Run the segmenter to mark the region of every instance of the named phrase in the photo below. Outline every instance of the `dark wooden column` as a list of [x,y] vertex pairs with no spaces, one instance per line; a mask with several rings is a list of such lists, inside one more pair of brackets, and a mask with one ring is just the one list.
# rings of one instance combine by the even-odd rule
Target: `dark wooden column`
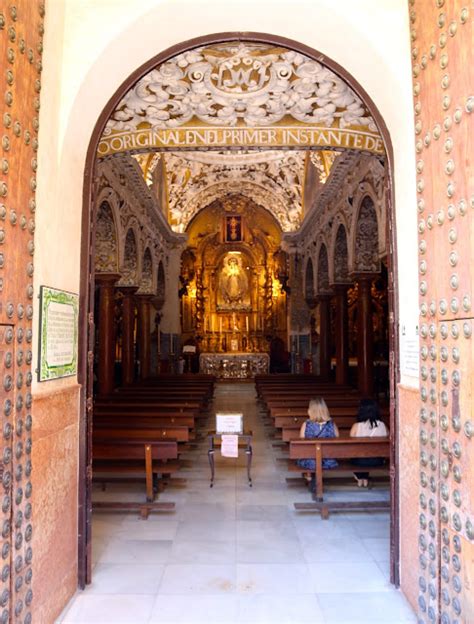
[[374,380],[373,357],[373,324],[372,313],[371,286],[374,275],[356,275],[358,287],[358,321],[357,325],[358,337],[358,386],[362,396],[373,396]]
[[329,379],[330,373],[331,352],[330,347],[331,343],[330,338],[331,334],[330,317],[330,304],[331,294],[318,295],[320,319],[320,375],[321,379],[325,380]]
[[115,356],[115,333],[114,329],[115,311],[115,284],[120,277],[118,274],[99,274],[95,276],[96,283],[99,288],[98,343],[98,365],[97,369],[98,381],[98,393],[103,396],[110,393],[114,390]]
[[133,383],[135,374],[135,361],[134,338],[134,295],[137,291],[137,287],[131,286],[120,287],[120,291],[123,295],[122,304],[122,385],[129,385]]
[[150,321],[150,308],[152,295],[146,294],[136,295],[138,307],[138,355],[140,363],[140,378],[143,379],[150,377],[150,372],[151,368],[150,361],[151,344]]
[[336,309],[335,328],[336,354],[336,384],[345,385],[348,383],[348,364],[349,360],[348,337],[348,310],[347,293],[349,286],[345,284],[337,284],[335,287]]

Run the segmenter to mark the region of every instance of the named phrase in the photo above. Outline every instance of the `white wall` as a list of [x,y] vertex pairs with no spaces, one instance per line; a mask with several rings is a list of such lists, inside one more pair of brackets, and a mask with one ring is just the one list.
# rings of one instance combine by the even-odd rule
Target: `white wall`
[[[413,332],[418,318],[417,239],[410,52],[407,2],[403,0],[309,0],[53,0],[47,0],[43,83],[41,93],[39,172],[38,178],[35,287],[42,283],[79,292],[80,239],[84,162],[92,130],[105,104],[125,78],[144,62],[170,46],[194,37],[226,31],[251,31],[284,36],[319,50],[343,66],[366,90],[383,116],[391,134],[395,157],[395,193],[399,247],[400,323]],[[416,379],[404,376],[404,383],[416,383]]]

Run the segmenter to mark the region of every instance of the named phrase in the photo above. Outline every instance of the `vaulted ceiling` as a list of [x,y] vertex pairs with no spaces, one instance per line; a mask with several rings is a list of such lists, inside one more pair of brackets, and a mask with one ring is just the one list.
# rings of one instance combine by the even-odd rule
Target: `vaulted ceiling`
[[183,233],[197,213],[217,200],[239,194],[272,213],[283,232],[297,232],[305,215],[325,199],[344,174],[352,153],[383,153],[383,143],[375,123],[366,105],[344,80],[320,62],[286,48],[256,43],[243,43],[238,41],[193,49],[176,56],[149,71],[125,94],[108,121],[99,149],[99,157],[126,152],[137,161],[150,192],[175,232]]

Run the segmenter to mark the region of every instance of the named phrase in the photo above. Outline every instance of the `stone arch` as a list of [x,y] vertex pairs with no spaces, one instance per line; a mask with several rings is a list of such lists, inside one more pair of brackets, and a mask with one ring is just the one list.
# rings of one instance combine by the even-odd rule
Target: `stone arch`
[[324,294],[330,292],[329,277],[329,263],[328,258],[327,247],[325,243],[322,243],[319,249],[317,267],[317,294]]
[[121,269],[122,277],[119,284],[129,286],[137,284],[139,274],[138,267],[138,246],[135,232],[133,228],[129,228],[125,237],[124,250],[124,256]]
[[117,229],[112,208],[108,201],[102,201],[97,212],[95,235],[95,272],[110,273],[116,273],[118,270],[118,257],[119,259]]
[[[113,105],[117,104],[123,94],[134,82],[159,61],[165,60],[176,54],[190,49],[198,44],[218,42],[229,39],[229,33],[220,33],[180,44],[171,49],[163,51],[154,59],[145,63],[132,74],[114,94],[105,108],[101,109],[100,116],[94,128],[86,160],[86,177],[84,197],[84,210],[88,210],[90,206],[90,183],[100,135],[110,114]],[[312,58],[322,61],[330,67],[336,68],[347,81],[356,88],[357,93],[368,103],[375,114],[381,129],[383,140],[387,149],[390,170],[393,174],[393,150],[389,132],[379,112],[370,98],[355,78],[347,73],[331,59],[315,50],[297,42],[259,33],[237,33],[238,40],[249,41],[277,42],[293,50],[308,54]],[[85,293],[83,299],[86,304],[81,312],[81,327],[87,329],[87,304],[89,303],[87,291],[89,274],[85,263],[86,268],[83,272],[81,283],[81,294]],[[87,351],[84,347],[80,354],[81,365],[80,376],[80,381],[85,380],[87,373]],[[74,124],[76,117],[81,123],[83,114],[78,105],[69,125],[72,128],[81,127],[80,123]],[[108,76],[113,75],[104,71],[109,65],[105,62],[94,69],[99,77],[101,70]],[[89,240],[88,235],[90,223],[84,218],[83,235],[84,240]],[[84,556],[84,563],[80,571],[80,579],[86,578],[86,566],[87,560]],[[390,247],[390,258],[394,260],[395,252],[395,244]],[[390,229],[391,242],[395,242],[395,228]],[[394,328],[396,345],[398,339],[397,328],[395,323]],[[81,519],[81,528],[85,523],[86,513]],[[112,83],[114,89],[120,81],[115,79]],[[392,565],[392,571],[397,579],[397,570]],[[395,517],[399,510],[394,501]],[[392,206],[389,202],[392,220],[394,211]],[[153,45],[156,45],[156,32],[154,34]],[[397,120],[398,108],[394,116]],[[70,141],[69,132],[66,138]],[[117,50],[123,46],[116,46]],[[396,305],[392,307],[396,312]],[[394,440],[398,439],[394,433]],[[97,84],[92,82],[94,88]],[[234,33],[231,40],[235,39]],[[88,92],[83,88],[84,93]]]
[[378,221],[374,201],[369,195],[365,195],[360,202],[354,229],[353,234],[353,272],[379,272],[380,268],[380,263],[378,255]]
[[337,227],[336,234],[334,238],[333,253],[332,264],[333,274],[332,279],[333,283],[347,283],[349,280],[349,269],[348,246],[346,228],[341,222]]
[[153,269],[153,258],[149,247],[147,247],[143,255],[142,265],[140,286],[140,290],[144,293],[152,293],[153,291],[154,274]]

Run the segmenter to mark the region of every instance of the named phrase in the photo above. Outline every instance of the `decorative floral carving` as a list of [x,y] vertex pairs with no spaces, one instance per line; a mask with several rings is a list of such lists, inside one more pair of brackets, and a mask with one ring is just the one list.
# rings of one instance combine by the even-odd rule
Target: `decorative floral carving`
[[201,47],[183,53],[158,66],[143,77],[123,98],[107,125],[106,132],[136,129],[139,124],[148,123],[153,129],[174,128],[193,121],[219,126],[234,126],[239,123],[251,126],[268,126],[288,117],[294,121],[333,127],[361,126],[377,132],[375,124],[361,100],[349,86],[334,73],[318,62],[296,52],[266,45],[236,42],[207,47]]
[[110,205],[106,202],[102,202],[97,212],[95,249],[95,272],[116,272],[118,267],[117,237],[113,214]]
[[378,255],[378,228],[376,211],[372,200],[369,196],[365,196],[362,201],[359,212],[356,229],[355,248],[354,267],[356,272],[378,272],[380,269]]

